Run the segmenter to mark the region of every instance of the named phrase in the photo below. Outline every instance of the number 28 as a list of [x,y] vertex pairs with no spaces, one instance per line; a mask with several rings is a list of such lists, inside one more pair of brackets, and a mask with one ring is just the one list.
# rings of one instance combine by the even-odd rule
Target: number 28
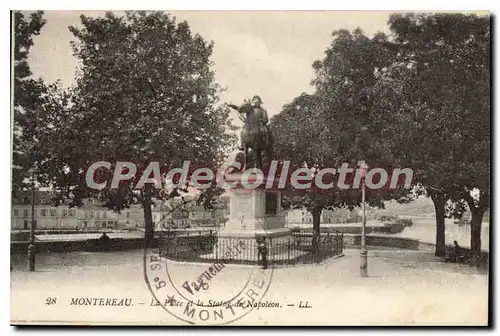
[[48,305],[52,305],[56,304],[57,300],[57,298],[49,297],[47,299],[46,297],[46,301],[45,304]]

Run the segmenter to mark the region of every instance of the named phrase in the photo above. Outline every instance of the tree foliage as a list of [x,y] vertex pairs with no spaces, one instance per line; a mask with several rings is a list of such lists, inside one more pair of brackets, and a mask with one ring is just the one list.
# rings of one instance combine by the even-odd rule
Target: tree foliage
[[[303,94],[284,107],[282,113],[273,119],[274,134],[281,151],[298,162],[320,167],[334,167],[344,162],[353,163],[363,159],[371,166],[412,168],[414,172],[414,184],[421,186],[412,193],[399,192],[371,195],[377,201],[392,197],[402,201],[409,201],[416,190],[424,190],[435,203],[437,226],[437,254],[444,254],[444,216],[460,217],[464,211],[464,201],[469,205],[473,218],[471,245],[475,254],[480,250],[480,218],[489,205],[489,145],[490,141],[489,56],[490,35],[488,18],[459,14],[409,14],[393,14],[389,21],[391,38],[379,33],[372,38],[366,37],[358,28],[352,32],[342,30],[333,32],[333,41],[325,53],[324,59],[313,64],[317,76],[313,81],[316,91],[311,95]],[[311,209],[323,203],[345,207],[347,203],[335,203],[343,197],[356,203],[356,197],[347,193],[323,195],[326,201],[306,192],[297,204]]]
[[[284,106],[282,112],[271,120],[271,125],[275,142],[276,152],[280,153],[280,158],[289,159],[297,165],[306,165],[311,169],[338,168],[344,163],[348,163],[352,167],[356,167],[358,161],[366,161],[369,165],[388,168],[393,166],[393,162],[389,162],[387,153],[382,146],[372,141],[372,131],[370,127],[370,112],[371,104],[368,88],[375,83],[377,70],[390,63],[394,57],[394,48],[385,35],[379,34],[372,38],[366,37],[361,30],[357,29],[352,32],[342,30],[333,32],[333,41],[325,53],[325,58],[312,64],[316,72],[316,77],[313,81],[316,91],[312,94],[303,94],[297,97],[290,103]],[[314,233],[318,237],[320,229],[319,223],[322,210],[343,207],[352,208],[361,204],[361,193],[359,189],[342,190],[335,187],[324,190],[312,189],[303,191],[301,195],[285,199],[284,206],[305,208],[312,213]],[[383,207],[383,199],[402,198],[407,192],[403,190],[388,191],[370,191],[367,196],[368,203],[373,206]]]
[[[72,43],[74,54],[80,61],[77,78],[77,85],[71,90],[72,102],[70,110],[60,124],[57,132],[59,140],[52,148],[51,157],[60,169],[53,168],[52,181],[57,188],[61,199],[70,198],[74,205],[80,205],[82,199],[97,196],[104,205],[117,211],[138,202],[143,205],[145,211],[146,233],[152,235],[151,203],[171,197],[176,193],[165,192],[165,185],[153,187],[150,182],[140,191],[133,189],[150,162],[158,162],[160,167],[171,168],[181,167],[184,160],[190,160],[192,166],[213,168],[220,164],[226,149],[234,139],[224,131],[228,116],[228,110],[217,106],[219,89],[215,81],[210,59],[214,45],[191,31],[186,22],[176,23],[175,18],[161,12],[128,12],[122,18],[109,12],[103,17],[96,18],[81,16],[81,27],[69,27],[76,39]],[[110,171],[101,171],[96,174],[103,179],[109,178],[108,188],[116,161],[133,162],[137,167],[137,175],[132,179],[122,182],[117,190],[106,189],[101,192],[88,188],[85,179],[88,167],[99,160],[113,163]]]
[[13,13],[14,27],[14,39],[13,43],[14,65],[13,81],[14,85],[13,107],[14,111],[13,120],[13,155],[12,188],[13,196],[27,187],[25,184],[29,175],[27,171],[36,161],[40,160],[36,134],[38,125],[43,122],[43,111],[45,107],[50,107],[52,103],[50,93],[56,90],[54,86],[49,87],[40,79],[36,80],[31,77],[32,73],[28,64],[28,55],[34,43],[33,37],[39,35],[46,22],[43,18],[43,11],[37,11],[27,17],[22,13],[17,11]]
[[[376,138],[387,140],[389,151],[405,165],[417,171],[417,182],[421,184],[435,203],[437,220],[437,255],[444,255],[444,228],[445,206],[448,201],[459,202],[448,215],[460,217],[464,209],[460,202],[467,202],[473,215],[471,246],[476,255],[480,248],[480,226],[482,214],[489,206],[489,187],[490,103],[489,18],[472,15],[454,14],[395,14],[390,17],[389,23],[399,49],[397,56],[392,64],[378,73],[378,79],[372,91],[376,108],[372,112],[373,123],[379,131]],[[476,197],[470,195],[475,192]]]

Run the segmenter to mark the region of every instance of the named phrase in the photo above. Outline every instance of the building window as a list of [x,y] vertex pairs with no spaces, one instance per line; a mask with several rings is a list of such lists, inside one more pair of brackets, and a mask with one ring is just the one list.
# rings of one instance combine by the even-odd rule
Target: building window
[[19,216],[19,212],[18,209],[14,209],[13,211],[14,217],[18,217]]
[[107,212],[103,212],[102,218],[103,217],[105,220],[107,217]]
[[68,213],[69,217],[73,217],[75,214],[75,210],[74,209],[70,209],[69,211],[68,209]]
[[56,215],[56,209],[50,209],[50,216],[55,217]]
[[88,225],[88,221],[83,221],[83,228],[86,229]]
[[65,209],[63,209],[62,212],[62,217],[66,217],[68,213],[69,212]]
[[90,218],[94,218],[95,214],[92,210],[90,213]]
[[45,209],[41,209],[40,211],[40,215],[41,217],[45,217],[47,214],[47,210]]
[[28,209],[24,209],[23,212],[23,217],[25,217],[25,218],[29,216],[29,210]]
[[23,222],[24,226],[24,230],[28,230],[28,223],[29,225],[28,220],[24,220],[24,224]]
[[100,219],[100,212],[97,212],[96,214],[96,218],[99,219]]
[[130,218],[130,212],[127,212],[126,214],[126,218]]

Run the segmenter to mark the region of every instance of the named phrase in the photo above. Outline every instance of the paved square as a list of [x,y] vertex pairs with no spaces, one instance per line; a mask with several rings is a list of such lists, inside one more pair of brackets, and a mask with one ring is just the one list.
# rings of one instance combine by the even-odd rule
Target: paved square
[[[488,274],[482,274],[465,265],[442,263],[430,253],[416,251],[385,249],[371,249],[369,253],[369,278],[359,278],[359,250],[345,250],[345,256],[337,259],[327,259],[320,264],[275,267],[271,285],[264,299],[280,303],[282,308],[264,308],[256,309],[236,323],[243,324],[259,324],[272,319],[273,324],[366,325],[486,325],[488,313]],[[161,308],[151,306],[151,296],[144,281],[142,265],[143,251],[136,250],[124,252],[94,253],[74,252],[76,253],[37,255],[37,272],[31,273],[24,271],[24,256],[13,256],[14,270],[11,275],[11,307],[13,320],[51,320],[51,314],[75,322],[89,321],[117,323],[124,320],[130,321],[172,324],[182,324]],[[135,306],[103,309],[102,307],[69,305],[72,297],[131,297]],[[222,273],[217,276],[217,285],[212,288],[214,296],[222,295],[256,266],[227,265],[231,270],[231,279]],[[182,276],[191,279],[203,272],[207,265],[172,262],[173,267],[182,271]],[[58,303],[49,309],[45,305],[47,297],[57,297]],[[299,310],[298,306],[301,301],[313,307]]]

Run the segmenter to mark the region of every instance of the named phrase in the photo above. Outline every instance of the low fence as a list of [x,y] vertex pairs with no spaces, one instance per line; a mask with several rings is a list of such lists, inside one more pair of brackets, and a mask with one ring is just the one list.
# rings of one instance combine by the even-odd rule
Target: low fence
[[[250,264],[261,263],[263,257],[259,243],[256,238],[246,238],[230,237],[219,238],[215,234],[181,235],[170,233],[159,237],[158,247],[162,256],[172,260],[185,261],[194,261],[212,263],[243,263]],[[309,234],[294,234],[287,239],[279,238],[266,238],[267,260],[269,265],[292,264],[314,262],[318,262],[328,257],[343,254],[343,234],[329,234],[321,237],[316,248],[312,243],[313,237]]]
[[[367,246],[378,246],[423,251],[431,253],[435,253],[436,245],[432,243],[424,242],[415,239],[403,237],[372,235],[366,235],[366,242]],[[361,244],[361,235],[349,234],[344,236],[344,246],[350,248],[359,248]],[[488,268],[489,263],[489,251],[482,250],[478,263],[482,267]],[[470,248],[461,247],[460,249],[464,255],[470,255]],[[446,245],[446,254],[449,255],[455,248],[451,245]]]
[[[128,239],[120,238],[111,238],[108,243],[104,244],[98,239],[92,239],[68,241],[36,241],[35,248],[36,253],[70,252],[81,251],[94,252],[113,251],[137,249],[144,249],[144,238],[132,238]],[[27,253],[29,242],[11,242],[11,254]]]
[[[416,240],[410,238],[398,237],[385,236],[377,235],[366,235],[366,244],[369,246],[380,246],[387,247],[408,249],[413,250],[419,250],[420,242]],[[345,234],[344,237],[344,243],[346,247],[359,247],[361,244],[361,235],[357,234]]]
[[[343,251],[344,245],[344,233],[339,232],[332,233],[328,232],[320,235],[318,244],[319,248],[325,250],[338,249],[340,253]],[[313,233],[293,233],[292,235],[293,239],[299,248],[308,250],[306,249],[312,248],[313,244]]]
[[[408,219],[398,219],[394,221],[385,221],[367,222],[365,229],[366,234],[393,234],[402,232],[405,228],[413,225],[412,221]],[[337,233],[352,234],[361,234],[362,231],[361,222],[357,223],[343,224],[325,224],[321,225],[321,233],[328,233],[333,234]],[[294,232],[307,233],[312,233],[313,229],[311,225],[299,224],[294,225],[289,223],[288,227]]]
[[[35,235],[52,235],[75,234],[88,234],[92,233],[101,234],[103,231],[110,232],[109,230],[95,230],[91,229],[83,230],[75,230],[69,229],[65,230],[59,229],[54,229],[52,230],[49,229],[45,230],[35,230]],[[29,241],[30,235],[30,230],[17,230],[15,231],[11,231],[11,242],[20,242]]]

